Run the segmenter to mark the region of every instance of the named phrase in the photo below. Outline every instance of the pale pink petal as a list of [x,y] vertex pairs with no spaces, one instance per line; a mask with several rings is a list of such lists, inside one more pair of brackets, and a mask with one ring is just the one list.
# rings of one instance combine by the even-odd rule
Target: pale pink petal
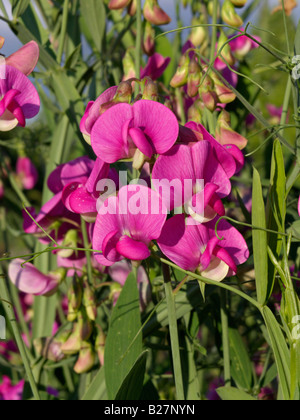
[[35,41],[31,41],[22,47],[17,51],[8,57],[6,59],[6,64],[11,66],[21,71],[24,75],[28,76],[32,73],[36,66],[38,62],[39,56],[39,49],[38,45]]

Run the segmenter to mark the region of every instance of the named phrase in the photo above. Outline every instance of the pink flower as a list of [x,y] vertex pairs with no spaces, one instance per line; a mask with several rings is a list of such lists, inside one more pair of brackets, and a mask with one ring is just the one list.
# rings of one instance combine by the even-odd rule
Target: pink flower
[[[121,159],[136,157],[139,161],[140,155],[150,159],[155,154],[161,154],[165,153],[173,146],[177,139],[179,130],[179,126],[175,115],[166,107],[160,103],[148,100],[140,100],[132,105],[121,103],[116,105],[112,108],[108,109],[103,115],[98,118],[92,130],[91,140],[93,149],[96,155],[108,163],[113,163]],[[141,166],[144,163],[144,159],[142,159]]]
[[25,190],[30,190],[34,188],[38,180],[38,173],[36,168],[32,162],[28,157],[19,157],[17,161],[16,170],[17,175],[21,182]]
[[205,140],[209,141],[215,152],[218,160],[226,173],[227,177],[230,178],[234,175],[241,170],[244,165],[244,156],[237,146],[233,145],[223,145],[218,142],[202,125],[193,122],[189,122],[184,127],[180,127],[179,139],[180,143],[191,145],[199,141]]
[[40,107],[40,101],[39,96],[35,88],[28,78],[19,70],[9,65],[0,65],[0,71],[5,73],[5,79],[0,78],[0,131],[7,131],[11,130],[17,126],[25,127],[26,123],[26,119],[30,119],[34,117],[38,114]]
[[219,240],[215,234],[215,220],[206,224],[186,225],[184,215],[177,215],[167,221],[157,242],[163,253],[172,261],[180,267],[186,270],[200,273],[203,277],[217,281],[222,281],[228,276],[236,275],[237,269],[237,265],[244,263],[249,257],[249,251],[246,243],[242,235],[226,221],[221,221],[218,228],[218,233],[224,240]]
[[[224,170],[219,162],[212,146],[209,141],[204,140],[195,144],[191,147],[183,145],[176,145],[166,154],[158,157],[153,169],[153,184],[158,193],[163,189],[166,179],[170,186],[172,181],[178,183],[178,187],[176,186],[170,194],[162,194],[162,198],[169,211],[176,207],[180,207],[184,204],[188,204],[188,212],[195,217],[204,213],[205,219],[210,220],[214,218],[217,214],[221,216],[225,216],[225,209],[220,199],[229,195],[231,191],[231,183]],[[197,196],[201,196],[203,202],[197,204],[195,211],[190,206],[196,201]],[[186,182],[189,181],[189,186]],[[201,184],[204,180],[204,185]]]
[[[10,263],[9,268],[8,274],[11,281],[21,292],[38,296],[50,296],[54,294],[57,290],[60,284],[63,279],[63,272],[60,270],[46,275],[40,272],[33,264],[29,263],[24,264],[25,261],[21,259],[15,259]],[[22,269],[22,264],[24,265]]]
[[156,192],[144,186],[136,185],[132,185],[121,188],[117,197],[109,197],[100,209],[96,222],[93,235],[93,249],[102,251],[102,254],[95,254],[95,257],[98,262],[106,266],[111,266],[117,262],[127,258],[133,261],[141,261],[146,259],[151,255],[149,248],[151,241],[156,239],[160,236],[162,228],[166,220],[167,211],[160,198]]
[[[243,35],[230,41],[229,44],[231,48],[232,52],[233,52],[237,59],[241,60],[242,59],[253,49],[259,48],[259,44],[254,41],[245,35]],[[262,40],[258,37],[254,38],[259,42]]]
[[11,379],[7,376],[3,376],[2,381],[0,385],[0,400],[5,401],[20,401],[22,400],[22,396],[25,383],[25,380],[22,380],[15,385],[12,385]]
[[169,57],[164,58],[161,54],[157,53],[154,53],[148,60],[146,65],[141,71],[141,79],[146,78],[144,77],[149,77],[153,80],[157,80],[164,72],[165,70],[168,66],[171,60]]
[[113,100],[119,86],[113,86],[102,93],[96,101],[89,102],[84,115],[81,121],[80,125],[80,129],[86,141],[90,144],[90,138],[92,129],[95,123],[101,114],[101,106]]
[[4,185],[2,180],[0,178],[0,200],[2,200],[4,196]]
[[299,195],[298,206],[298,212],[300,218],[300,197]]
[[26,76],[29,76],[34,70],[38,62],[39,56],[39,49],[38,45],[35,41],[31,41],[22,47],[17,51],[5,59],[7,65],[15,68],[21,72]]

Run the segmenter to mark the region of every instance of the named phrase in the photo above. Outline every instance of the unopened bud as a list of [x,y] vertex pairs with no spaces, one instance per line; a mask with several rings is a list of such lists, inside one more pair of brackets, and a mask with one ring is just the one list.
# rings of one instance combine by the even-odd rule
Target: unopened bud
[[70,322],[74,322],[77,318],[78,310],[80,309],[82,302],[82,293],[83,295],[82,285],[80,279],[75,275],[72,281],[72,283],[69,289],[68,294],[68,301],[69,305],[68,314],[68,321]]
[[218,101],[218,98],[216,93],[214,89],[214,83],[211,77],[207,74],[202,84],[199,89],[199,93],[202,100],[206,108],[210,110],[212,112],[216,109]]
[[129,3],[128,10],[127,8],[128,12],[128,13],[130,16],[134,16],[136,14],[137,8],[137,0],[133,0]]
[[189,66],[189,70],[187,82],[187,92],[188,96],[193,97],[197,96],[198,94],[198,90],[202,77],[202,71],[201,67],[194,57],[190,62]]
[[126,80],[136,76],[135,67],[135,59],[134,55],[135,51],[134,47],[132,47],[127,49],[124,56],[122,60],[124,76],[124,79],[122,80]]
[[145,53],[149,56],[152,56],[155,52],[155,31],[152,25],[147,21],[145,21],[144,37],[143,42],[143,49]]
[[93,330],[93,326],[85,311],[83,309],[78,312],[78,319],[79,333],[81,341],[85,341],[89,339],[91,337]]
[[62,246],[66,248],[66,249],[62,249],[58,251],[58,255],[63,258],[69,258],[73,255],[74,251],[73,249],[67,249],[68,248],[76,248],[78,243],[78,230],[74,229],[70,229],[66,234],[63,241]]
[[[205,28],[201,26],[196,27],[191,29],[191,33],[189,39],[195,47],[197,47],[203,44],[207,37],[207,32]],[[200,25],[204,23],[204,19],[202,14],[200,18],[193,18],[191,23],[191,27],[192,26]]]
[[87,315],[88,317],[91,321],[95,321],[97,316],[97,307],[95,299],[95,292],[90,286],[87,282],[85,282],[84,287],[83,300],[83,304],[86,310]]
[[77,354],[80,350],[81,347],[80,330],[78,322],[77,324],[74,324],[73,331],[65,343],[63,343],[61,347],[61,351],[66,355],[72,355]]
[[130,81],[123,81],[125,82],[121,82],[114,97],[113,102],[118,103],[130,103],[132,98],[133,90],[132,92],[132,87]]
[[108,7],[113,10],[121,9],[125,7],[129,4],[131,0],[110,0]]
[[185,53],[181,58],[179,62],[179,65],[176,72],[171,81],[170,84],[173,88],[176,88],[184,86],[187,82],[188,81],[189,67],[190,61],[189,54]]
[[34,340],[34,347],[37,353],[38,354],[42,356],[46,359],[55,363],[59,362],[64,359],[65,355],[62,351],[61,349],[62,345],[63,344],[55,339],[57,338],[51,338],[47,337],[49,338],[39,338]]
[[5,42],[5,38],[1,36],[0,37],[0,50],[2,48]]
[[240,27],[243,25],[243,21],[241,17],[236,13],[234,6],[230,0],[225,0],[224,4],[223,4],[221,13],[223,21],[229,25],[232,26],[236,27]]
[[88,372],[93,368],[95,361],[95,354],[91,343],[87,342],[82,342],[81,348],[80,350],[79,357],[74,367],[74,371],[78,374],[83,374]]
[[[219,54],[219,59],[225,62],[225,64],[228,63],[232,67],[235,63],[235,59],[232,53],[230,46],[228,42],[228,38],[225,33],[221,29],[218,44],[218,51],[222,50],[220,56]],[[221,59],[224,58],[224,60]]]
[[145,87],[144,87],[142,99],[150,100],[154,101],[158,101],[159,96],[158,91],[158,87],[156,82],[152,81],[153,80],[147,77],[145,81]]
[[236,99],[236,94],[221,81],[218,76],[213,71],[211,76],[214,81],[216,93],[217,93],[219,100],[220,103],[224,104],[228,104],[232,102]]
[[144,16],[147,21],[155,25],[165,25],[170,23],[171,19],[158,4],[158,0],[146,0],[143,11]]
[[236,7],[244,7],[246,5],[247,1],[248,0],[230,0],[232,4]]
[[105,365],[104,364],[104,355],[105,347],[106,337],[102,329],[102,328],[99,327],[99,331],[97,336],[95,344],[95,348],[98,354],[98,356],[101,366]]
[[229,144],[235,145],[241,150],[247,146],[248,140],[235,131],[231,127],[231,120],[230,115],[227,111],[223,110],[220,114],[217,124],[215,136],[216,140],[223,145],[231,145]]
[[204,107],[204,105],[202,101],[198,99],[198,100],[194,102],[194,103],[188,110],[187,117],[188,115],[188,121],[192,121],[197,123],[201,123],[202,121],[202,115]]

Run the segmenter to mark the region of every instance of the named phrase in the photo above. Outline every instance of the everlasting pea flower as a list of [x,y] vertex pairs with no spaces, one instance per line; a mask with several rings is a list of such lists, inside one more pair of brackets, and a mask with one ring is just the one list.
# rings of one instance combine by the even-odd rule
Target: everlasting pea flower
[[19,157],[17,161],[16,170],[17,175],[19,180],[21,181],[22,185],[25,190],[30,190],[34,188],[38,180],[38,173],[36,168],[32,162],[28,157]]
[[167,221],[157,242],[163,253],[172,261],[180,267],[186,270],[200,273],[203,277],[217,281],[222,281],[228,276],[236,275],[237,269],[237,265],[244,263],[249,257],[249,251],[246,243],[242,235],[226,221],[221,221],[218,227],[218,233],[223,240],[219,240],[215,234],[215,228],[216,220],[210,222],[205,224],[189,225],[186,226],[184,215],[177,215]]
[[300,218],[300,197],[299,195],[298,206],[298,212]]
[[[36,89],[26,76],[32,73],[38,61],[39,55],[39,49],[36,43],[33,41],[24,46],[16,52],[5,59],[5,64],[1,64],[0,69],[0,74],[6,77],[0,79],[0,131],[10,131],[18,125],[24,127],[26,123],[26,119],[30,119],[38,114],[40,107],[40,100]],[[2,37],[1,46],[5,43]]]
[[162,228],[166,220],[167,210],[156,192],[144,186],[138,185],[130,185],[120,189],[118,197],[109,197],[100,209],[96,222],[93,235],[93,249],[102,251],[102,254],[95,254],[96,259],[101,265],[110,266],[124,259],[128,259],[134,261],[141,261],[147,259],[151,254],[148,248],[152,240],[156,239],[160,236]]
[[200,124],[192,122],[188,122],[184,127],[180,126],[179,142],[184,144],[191,145],[199,141],[208,140],[214,149],[217,157],[225,172],[228,178],[230,178],[234,175],[241,170],[244,165],[244,157],[242,153],[237,146],[233,145],[223,145],[219,142]]
[[26,263],[23,267],[21,265],[25,263],[25,261],[21,259],[15,259],[10,263],[9,268],[8,274],[11,281],[21,292],[38,296],[50,296],[54,294],[57,290],[60,284],[64,277],[64,270],[57,270],[57,272],[50,273],[46,275],[42,273],[34,266],[30,263]]
[[22,400],[22,396],[25,383],[25,380],[21,380],[20,382],[15,385],[13,385],[10,378],[6,376],[2,376],[2,382],[0,385],[0,400],[5,401],[20,401]]
[[163,25],[171,23],[171,19],[158,4],[158,0],[146,0],[145,3],[143,11],[144,16],[147,21],[155,25]]
[[248,140],[244,137],[235,131],[231,127],[231,119],[230,115],[227,111],[223,110],[220,114],[218,119],[216,133],[216,139],[223,145],[233,145],[237,146],[241,151],[247,146]]
[[[254,41],[245,35],[243,35],[230,41],[229,44],[233,53],[236,57],[236,58],[240,60],[244,58],[252,49],[255,49],[259,47],[259,44],[258,44]],[[256,38],[258,42],[260,42],[260,38],[255,36],[255,40]]]
[[4,195],[4,187],[3,182],[0,178],[0,200],[3,199]]
[[[178,183],[178,187],[174,187],[173,191],[167,194],[169,196],[161,195],[169,211],[184,204],[188,205],[187,211],[197,219],[197,217],[204,214],[204,221],[214,219],[217,213],[222,217],[225,213],[224,207],[220,199],[225,197],[231,193],[231,183],[224,170],[219,162],[212,146],[208,140],[202,140],[191,147],[184,145],[175,145],[166,155],[159,156],[154,166],[152,179],[155,189],[159,192],[166,180],[171,184],[174,179]],[[191,206],[199,195],[202,197],[202,202],[198,203],[194,212]],[[191,185],[186,185],[188,180]],[[204,180],[204,185],[201,184]]]
[[145,77],[149,77],[154,81],[160,78],[168,66],[171,60],[169,57],[164,58],[161,54],[157,53],[155,53],[150,57],[149,58],[145,67],[141,69],[141,79],[144,79]]
[[85,112],[80,124],[80,129],[86,142],[90,144],[90,138],[92,129],[96,121],[104,110],[101,110],[101,107],[105,104],[113,100],[118,88],[117,86],[113,86],[101,94],[96,101],[92,101],[88,104]]
[[91,137],[93,149],[96,155],[108,163],[113,163],[121,159],[134,158],[134,167],[138,169],[143,166],[145,159],[151,159],[154,154],[161,154],[165,153],[173,146],[177,139],[179,130],[179,126],[176,117],[171,110],[160,103],[148,100],[140,100],[132,105],[126,104],[119,104],[107,110],[96,122],[93,128]]

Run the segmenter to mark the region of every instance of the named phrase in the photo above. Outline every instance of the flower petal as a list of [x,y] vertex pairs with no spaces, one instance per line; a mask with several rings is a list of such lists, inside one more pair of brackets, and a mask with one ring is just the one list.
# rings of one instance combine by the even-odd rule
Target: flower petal
[[17,69],[22,72],[25,76],[29,76],[32,73],[36,66],[39,58],[39,49],[38,45],[35,41],[31,41],[22,47],[17,51],[8,57],[6,59],[6,64],[11,66]]
[[124,257],[133,261],[142,261],[150,257],[151,254],[148,248],[144,243],[136,241],[132,239],[128,236],[122,236],[116,246],[116,249],[118,253]]

